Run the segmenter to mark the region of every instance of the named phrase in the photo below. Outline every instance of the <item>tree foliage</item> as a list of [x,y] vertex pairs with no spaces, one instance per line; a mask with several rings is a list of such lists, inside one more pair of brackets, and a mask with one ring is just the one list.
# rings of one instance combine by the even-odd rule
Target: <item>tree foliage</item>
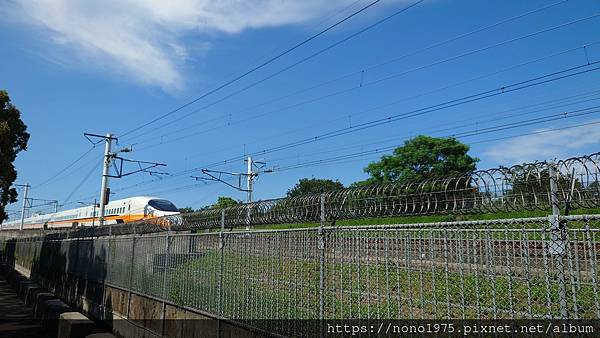
[[390,183],[454,176],[474,171],[479,159],[468,155],[470,147],[453,138],[438,138],[420,135],[410,140],[407,140],[402,147],[396,148],[392,155],[383,155],[379,161],[371,163],[363,170],[371,176],[367,181],[358,182],[353,186],[381,183]]
[[0,89],[0,188],[0,221],[6,220],[5,206],[17,201],[17,193],[16,189],[11,187],[17,177],[17,173],[14,167],[13,163],[18,153],[23,150],[27,150],[27,145],[30,135],[26,132],[27,128],[21,119],[20,112],[11,102],[7,92]]
[[299,181],[294,187],[287,191],[287,197],[294,197],[311,194],[318,194],[331,191],[339,190],[344,188],[343,184],[338,181],[334,181],[329,179],[313,179],[304,178],[299,180]]
[[178,208],[179,212],[184,213],[189,213],[194,212],[194,209],[190,207],[181,207],[183,208]]
[[241,202],[236,200],[235,200],[231,197],[219,196],[217,202],[211,206],[214,208],[220,209],[225,208],[236,205],[237,204]]

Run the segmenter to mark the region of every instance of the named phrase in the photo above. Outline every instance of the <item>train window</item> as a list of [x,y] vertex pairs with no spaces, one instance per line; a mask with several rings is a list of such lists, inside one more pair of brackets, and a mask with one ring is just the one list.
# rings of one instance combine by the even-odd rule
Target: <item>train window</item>
[[147,203],[152,207],[160,211],[174,212],[178,212],[177,208],[174,204],[167,200],[161,200],[156,199],[148,201],[150,202]]

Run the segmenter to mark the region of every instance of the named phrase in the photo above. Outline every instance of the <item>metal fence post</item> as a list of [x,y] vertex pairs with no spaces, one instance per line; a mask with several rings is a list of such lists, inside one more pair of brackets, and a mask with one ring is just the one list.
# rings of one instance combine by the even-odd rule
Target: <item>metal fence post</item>
[[320,331],[320,335],[323,336],[324,332],[324,310],[325,302],[324,298],[325,286],[325,244],[324,229],[326,215],[325,212],[325,194],[321,194],[320,199],[320,223],[318,233],[318,245],[320,261],[319,262],[319,309]]
[[111,248],[112,236],[109,236],[106,241],[107,243],[106,255],[105,257],[104,266],[105,272],[103,277],[102,275],[102,289],[103,291],[101,303],[103,314],[103,316],[106,316],[107,311],[106,304],[106,280],[108,276],[108,267],[110,263],[111,257]]
[[[219,295],[218,293],[219,301],[218,306],[219,316],[223,317],[224,313],[223,304],[223,299],[224,295],[223,286],[224,261],[224,249],[225,241],[224,237],[225,217],[225,209],[221,209],[221,214],[219,238],[220,261],[219,268],[220,268],[219,275],[218,285]],[[221,337],[221,321],[219,318],[218,323],[218,337]]]
[[128,300],[126,316],[129,320],[130,313],[131,299],[133,283],[134,267],[135,248],[136,236],[134,232],[132,239],[132,243],[131,256],[129,270],[128,292]]
[[566,237],[566,223],[559,220],[560,212],[558,192],[558,181],[559,174],[556,170],[554,162],[550,162],[548,168],[552,209],[552,214],[549,218],[550,242],[547,247],[550,255],[554,257],[556,264],[556,269],[558,284],[558,294],[561,319],[568,319],[567,299],[565,282],[564,263],[563,259],[566,253],[567,248]]
[[166,311],[167,291],[168,271],[170,256],[171,239],[170,232],[168,232],[166,238],[166,245],[165,243],[166,249],[164,259],[163,279],[162,292],[162,326],[161,331],[163,336],[165,335],[166,319]]

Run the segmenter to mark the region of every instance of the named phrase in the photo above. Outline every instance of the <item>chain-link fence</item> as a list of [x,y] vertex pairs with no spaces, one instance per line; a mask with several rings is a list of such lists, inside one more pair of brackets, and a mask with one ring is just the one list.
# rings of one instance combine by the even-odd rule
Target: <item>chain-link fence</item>
[[600,216],[565,216],[554,222],[555,217],[400,225],[337,227],[326,226],[306,229],[235,231],[191,234],[163,233],[148,235],[64,239],[59,240],[22,239],[15,242],[15,264],[37,276],[49,276],[64,273],[113,286],[182,306],[286,335],[303,336],[315,328],[311,321],[271,321],[276,319],[366,319],[412,318],[419,319],[459,318],[474,319],[580,318],[600,319],[600,296],[598,292],[598,260],[600,253]]

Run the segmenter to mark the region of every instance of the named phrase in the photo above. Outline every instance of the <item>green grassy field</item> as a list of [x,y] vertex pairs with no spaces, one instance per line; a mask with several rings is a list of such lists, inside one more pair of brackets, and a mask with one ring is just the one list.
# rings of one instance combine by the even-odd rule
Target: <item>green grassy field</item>
[[[520,318],[554,316],[560,316],[557,278],[551,271],[548,276],[550,283],[546,283],[545,274],[535,273],[528,277],[516,272],[501,274],[481,265],[478,271],[462,272],[424,262],[422,266],[409,268],[382,259],[379,263],[326,263],[325,268],[325,317],[330,318],[463,318]],[[297,260],[280,257],[253,255],[245,257],[235,253],[225,253],[224,260],[223,289],[223,313],[230,318],[269,319],[285,318],[314,319],[319,316],[319,263],[313,260]],[[187,262],[171,270],[168,287],[170,299],[178,304],[208,309],[218,309],[219,251],[205,253],[202,258]],[[595,318],[595,302],[597,298],[590,283],[571,283],[568,279],[566,287],[569,311],[573,311],[576,306],[579,318]],[[552,305],[548,308],[548,296]]]

